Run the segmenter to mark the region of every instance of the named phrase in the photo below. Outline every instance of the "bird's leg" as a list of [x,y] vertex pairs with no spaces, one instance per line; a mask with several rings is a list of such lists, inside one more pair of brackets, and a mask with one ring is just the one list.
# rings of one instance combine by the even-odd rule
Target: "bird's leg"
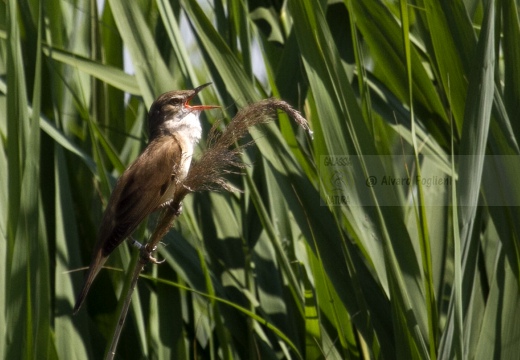
[[130,243],[130,245],[140,250],[143,246],[143,245],[132,237],[130,237],[126,240]]
[[159,244],[161,239],[164,237],[173,224],[172,223],[173,219],[179,216],[182,211],[182,203],[178,202],[168,204],[163,211],[160,219],[157,224],[156,228],[152,234],[150,239],[146,245],[140,247],[141,254],[140,259],[141,263],[146,263],[151,262],[157,264],[163,263],[165,260],[160,261],[153,257],[152,254],[157,248],[157,244]]
[[182,202],[178,203],[176,202],[169,205],[175,217],[179,217],[181,215],[183,208]]
[[155,250],[156,252],[157,247],[155,245],[151,251],[148,250],[148,246],[142,246],[140,250],[140,261],[144,263],[153,262],[151,263],[157,264],[161,264],[165,262],[165,259],[161,260],[157,260],[154,256],[153,258],[152,254]]
[[194,192],[195,191],[188,186],[184,184],[181,185],[190,192]]
[[150,251],[149,251],[147,246],[142,244],[136,240],[129,236],[128,240],[132,246],[140,250],[140,262],[145,264],[149,262],[151,262],[155,264],[159,264],[164,263],[165,259],[161,260],[157,260],[156,258],[152,256],[152,252],[156,251],[157,247],[155,247]]

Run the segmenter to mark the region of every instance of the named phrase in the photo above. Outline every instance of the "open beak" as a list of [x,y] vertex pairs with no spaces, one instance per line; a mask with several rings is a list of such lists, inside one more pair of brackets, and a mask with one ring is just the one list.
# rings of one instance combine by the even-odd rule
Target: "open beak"
[[199,86],[194,89],[193,90],[193,94],[187,98],[186,103],[185,101],[184,107],[190,110],[202,111],[216,108],[220,108],[220,106],[214,105],[190,105],[189,102],[203,89],[213,83],[210,82]]

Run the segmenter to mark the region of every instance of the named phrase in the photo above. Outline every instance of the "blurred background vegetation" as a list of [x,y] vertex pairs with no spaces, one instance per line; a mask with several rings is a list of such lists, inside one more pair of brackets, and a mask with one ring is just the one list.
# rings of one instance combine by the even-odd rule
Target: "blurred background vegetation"
[[[517,0],[285,0],[173,1],[153,0],[4,0],[0,5],[0,281],[0,358],[82,359],[103,357],[116,317],[116,306],[133,251],[125,244],[114,253],[92,287],[85,306],[77,316],[70,314],[95,242],[98,225],[115,180],[147,144],[145,117],[151,102],[164,91],[189,88],[211,81],[215,84],[201,93],[197,101],[223,107],[203,114],[204,132],[218,119],[228,120],[244,105],[271,96],[282,98],[303,112],[314,131],[313,141],[282,114],[273,124],[250,131],[256,143],[242,155],[249,168],[229,178],[243,193],[203,193],[187,196],[182,215],[158,252],[166,264],[149,266],[138,284],[116,356],[123,359],[248,359],[263,358],[347,359],[368,358],[401,359],[451,358],[516,359],[520,350],[520,248],[518,139],[520,135],[520,30]],[[448,187],[405,186],[366,186],[364,178],[380,172],[396,178],[442,174],[458,180]],[[358,182],[327,161],[350,155]],[[152,218],[133,235],[145,240],[155,223]],[[331,202],[331,185],[346,201]],[[486,185],[486,174],[493,172],[499,175]]]

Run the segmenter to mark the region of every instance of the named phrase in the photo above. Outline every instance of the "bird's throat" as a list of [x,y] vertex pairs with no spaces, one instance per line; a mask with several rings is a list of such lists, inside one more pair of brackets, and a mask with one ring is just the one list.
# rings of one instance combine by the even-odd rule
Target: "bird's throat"
[[176,118],[169,119],[165,121],[161,124],[161,129],[163,133],[170,134],[176,134],[191,143],[192,148],[201,138],[202,132],[201,124],[199,119],[200,111],[192,111],[180,119]]
[[200,111],[192,111],[181,117],[176,117],[164,121],[161,125],[161,133],[170,135],[174,135],[179,143],[181,151],[182,149],[181,162],[175,166],[177,166],[177,181],[181,181],[186,177],[190,167],[195,146],[201,138],[202,132],[201,124],[199,119]]

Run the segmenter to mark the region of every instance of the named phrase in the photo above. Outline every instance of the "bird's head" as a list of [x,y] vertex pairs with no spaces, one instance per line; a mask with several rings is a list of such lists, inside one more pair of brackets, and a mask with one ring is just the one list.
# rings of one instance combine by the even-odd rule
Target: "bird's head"
[[190,101],[204,88],[212,83],[208,83],[191,90],[178,90],[167,92],[161,95],[155,100],[150,109],[148,116],[148,123],[150,139],[154,138],[161,135],[183,131],[188,131],[191,137],[200,138],[200,123],[198,119],[201,111],[216,108],[220,106],[212,105],[190,105]]

